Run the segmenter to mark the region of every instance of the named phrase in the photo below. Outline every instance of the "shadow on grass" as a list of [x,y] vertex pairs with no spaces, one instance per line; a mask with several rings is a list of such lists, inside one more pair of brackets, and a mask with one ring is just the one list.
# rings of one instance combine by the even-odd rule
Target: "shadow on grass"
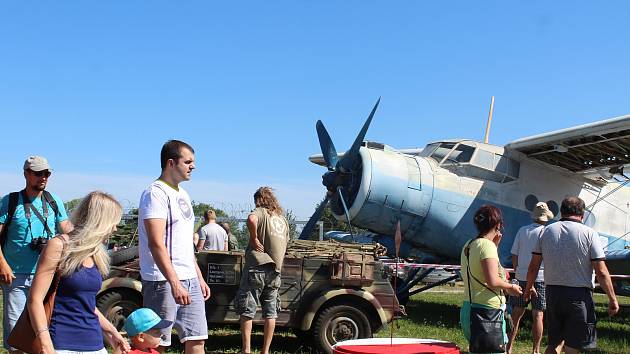
[[[240,331],[237,326],[231,327],[217,327],[210,330],[209,337],[205,344],[206,353],[237,353],[241,347],[241,336]],[[298,339],[290,330],[280,328],[276,328],[271,347],[272,353],[301,353],[308,354],[317,352]],[[251,343],[252,353],[259,352],[262,347],[263,339],[262,327],[255,326],[252,334]]]
[[428,323],[441,325],[444,327],[458,329],[460,328],[459,320],[460,306],[450,304],[438,303],[416,298],[416,301],[410,302],[408,307],[406,308],[407,314],[407,319],[419,324]]

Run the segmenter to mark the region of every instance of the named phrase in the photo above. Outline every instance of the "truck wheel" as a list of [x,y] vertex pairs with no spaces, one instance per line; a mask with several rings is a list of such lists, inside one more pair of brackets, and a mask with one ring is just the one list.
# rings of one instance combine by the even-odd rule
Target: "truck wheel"
[[111,265],[116,266],[133,259],[138,256],[138,246],[131,246],[131,247],[114,252],[111,255]]
[[332,346],[338,342],[346,340],[372,337],[370,322],[364,313],[359,309],[345,305],[335,305],[326,308],[319,313],[313,327],[313,339],[317,348],[326,353],[332,353]]
[[97,302],[97,307],[106,318],[115,326],[117,330],[121,331],[128,315],[136,309],[141,307],[142,303],[140,295],[131,291],[119,290],[112,290],[100,296]]

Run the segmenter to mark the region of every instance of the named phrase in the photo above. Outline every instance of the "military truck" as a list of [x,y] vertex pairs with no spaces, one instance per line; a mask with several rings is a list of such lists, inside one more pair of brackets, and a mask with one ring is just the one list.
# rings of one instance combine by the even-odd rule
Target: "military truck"
[[[396,315],[404,313],[390,284],[391,270],[377,260],[383,249],[377,245],[351,245],[330,241],[308,241],[300,240],[290,242],[285,258],[282,271],[281,300],[276,326],[291,328],[305,343],[309,343],[316,349],[326,353],[332,353],[332,346],[337,342],[348,339],[369,338]],[[209,325],[239,324],[239,317],[235,310],[235,300],[244,264],[244,252],[232,251],[204,251],[197,254],[197,261],[205,279],[212,291],[212,296],[206,303],[206,316]],[[127,315],[142,304],[142,296],[137,257],[113,267],[109,278],[105,280],[97,299],[98,308],[117,328],[122,329]],[[113,255],[113,264],[134,254],[134,248]],[[259,311],[254,319],[255,325],[264,323]]]

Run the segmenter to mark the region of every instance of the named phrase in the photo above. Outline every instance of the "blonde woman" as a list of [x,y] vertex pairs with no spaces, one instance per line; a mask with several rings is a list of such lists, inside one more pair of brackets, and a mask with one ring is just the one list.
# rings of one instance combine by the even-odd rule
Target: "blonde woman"
[[[92,353],[107,354],[102,341],[103,335],[116,352],[126,352],[130,349],[128,344],[116,329],[100,312],[96,307],[96,294],[101,289],[102,278],[109,273],[109,257],[105,248],[105,244],[121,219],[122,211],[120,204],[110,195],[102,192],[94,191],[85,196],[71,217],[75,229],[67,234],[60,235],[50,240],[39,261],[28,302],[32,325],[42,345],[42,353]],[[61,274],[50,325],[47,325],[43,302],[57,268]]]

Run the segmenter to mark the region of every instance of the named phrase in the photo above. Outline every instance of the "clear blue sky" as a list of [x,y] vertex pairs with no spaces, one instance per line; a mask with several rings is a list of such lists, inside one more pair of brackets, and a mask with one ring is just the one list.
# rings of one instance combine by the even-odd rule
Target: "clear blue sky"
[[306,156],[319,152],[314,121],[322,118],[340,152],[348,148],[376,99],[382,95],[382,104],[366,137],[400,148],[424,146],[428,141],[460,137],[482,139],[491,95],[496,96],[491,142],[499,145],[526,136],[630,113],[628,88],[630,47],[630,3],[624,2],[409,1],[266,1],[244,2],[174,1],[7,1],[0,3],[0,119],[2,126],[0,169],[0,193],[22,188],[21,165],[28,154],[46,155],[55,169],[49,188],[66,200],[82,195],[95,187],[112,192],[127,204],[135,204],[143,187],[159,174],[159,148],[169,138],[183,139],[196,147],[197,169],[187,187],[193,199],[236,208],[247,205],[256,185],[269,184],[276,187],[285,207],[305,219],[324,192],[320,177],[324,169],[309,163]]

